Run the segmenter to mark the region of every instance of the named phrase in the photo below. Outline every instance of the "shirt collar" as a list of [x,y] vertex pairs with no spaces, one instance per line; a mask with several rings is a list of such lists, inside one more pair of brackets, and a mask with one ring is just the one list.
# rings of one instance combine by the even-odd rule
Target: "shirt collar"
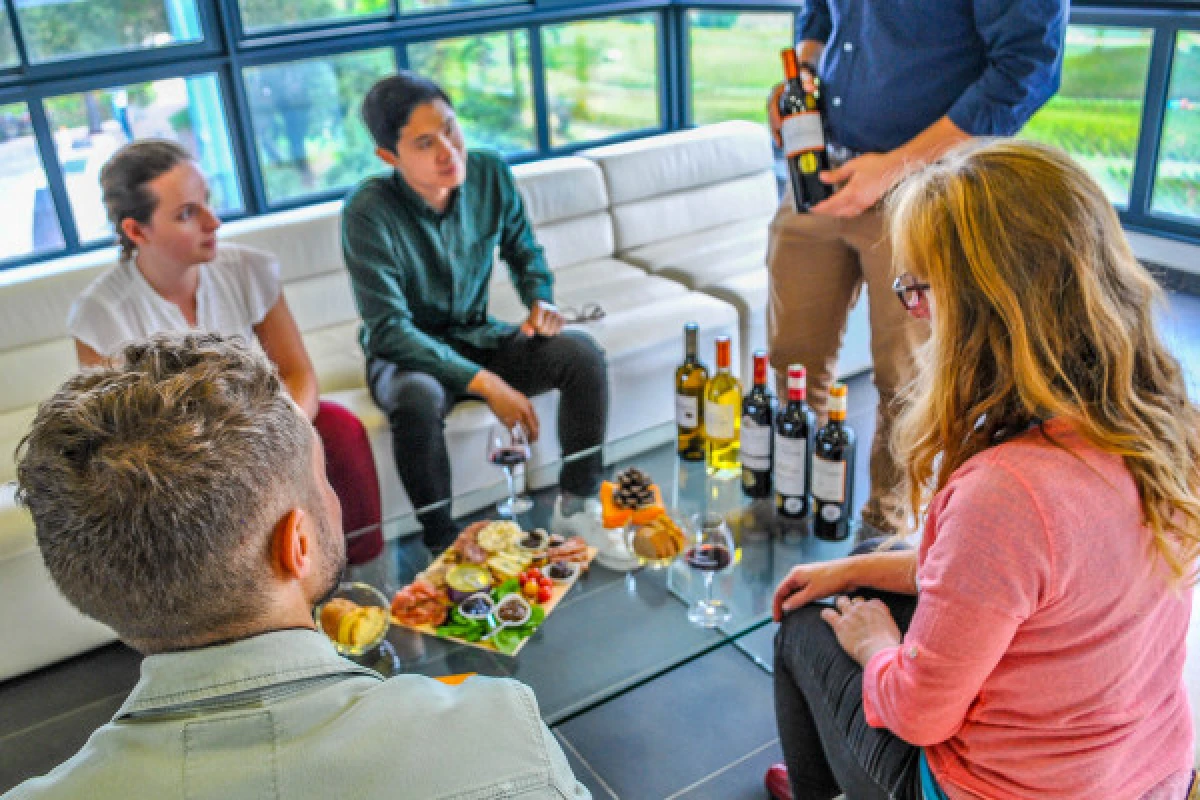
[[147,656],[142,662],[140,680],[113,719],[135,714],[165,711],[288,683],[341,674],[360,674],[382,680],[379,674],[339,656],[328,638],[317,631],[301,629],[270,632],[222,645]]
[[440,212],[435,211],[407,182],[398,171],[393,170],[393,182],[403,202],[411,208],[432,220],[439,221],[455,214],[458,210],[462,192],[460,187],[452,191],[449,201],[444,211]]

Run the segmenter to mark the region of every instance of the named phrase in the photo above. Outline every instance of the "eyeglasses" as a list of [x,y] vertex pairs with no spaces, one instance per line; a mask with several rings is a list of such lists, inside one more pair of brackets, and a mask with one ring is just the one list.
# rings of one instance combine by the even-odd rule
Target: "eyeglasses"
[[918,281],[911,273],[905,273],[894,280],[892,288],[902,305],[911,313],[918,317],[925,318],[929,317],[929,305],[926,293],[931,289],[930,284]]
[[598,303],[592,302],[584,303],[581,308],[567,307],[563,309],[563,314],[566,324],[579,324],[603,319],[606,315],[605,310]]

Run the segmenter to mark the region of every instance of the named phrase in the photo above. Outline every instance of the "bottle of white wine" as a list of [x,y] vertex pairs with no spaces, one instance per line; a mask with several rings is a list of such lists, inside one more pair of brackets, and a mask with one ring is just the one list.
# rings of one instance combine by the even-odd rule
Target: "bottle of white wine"
[[688,322],[684,327],[685,354],[684,360],[676,370],[675,377],[677,436],[677,451],[680,458],[690,461],[703,461],[705,457],[705,437],[703,421],[703,394],[709,377],[708,368],[697,359],[697,343],[698,327],[696,322]]
[[731,373],[731,342],[729,337],[721,336],[716,339],[717,372],[707,382],[704,394],[704,427],[707,444],[707,466],[710,473],[728,473],[735,477],[740,474],[739,442],[742,391],[740,383]]

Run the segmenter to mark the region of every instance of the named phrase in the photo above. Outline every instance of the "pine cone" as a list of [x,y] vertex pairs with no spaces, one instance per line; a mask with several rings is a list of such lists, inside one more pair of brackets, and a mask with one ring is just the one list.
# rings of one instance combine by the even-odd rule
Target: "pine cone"
[[616,485],[613,491],[613,500],[615,505],[621,508],[636,510],[653,504],[655,499],[652,482],[647,474],[637,467],[629,467],[618,474],[615,481]]

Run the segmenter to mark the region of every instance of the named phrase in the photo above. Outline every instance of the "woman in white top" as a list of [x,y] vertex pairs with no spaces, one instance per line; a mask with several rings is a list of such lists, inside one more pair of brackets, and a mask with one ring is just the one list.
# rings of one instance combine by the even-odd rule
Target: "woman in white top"
[[356,416],[343,407],[319,399],[316,375],[281,289],[277,259],[265,252],[233,244],[218,244],[216,233],[221,223],[210,207],[208,184],[190,154],[178,144],[163,140],[134,141],[116,152],[100,173],[104,205],[119,240],[121,261],[93,282],[73,305],[67,318],[81,366],[97,365],[116,354],[125,344],[160,332],[191,329],[244,336],[249,342],[257,342],[275,365],[294,400],[313,421],[325,447],[330,481],[342,502],[344,528],[349,533],[375,527],[372,533],[351,537],[347,555],[352,564],[375,558],[382,548],[378,481],[365,430]]

